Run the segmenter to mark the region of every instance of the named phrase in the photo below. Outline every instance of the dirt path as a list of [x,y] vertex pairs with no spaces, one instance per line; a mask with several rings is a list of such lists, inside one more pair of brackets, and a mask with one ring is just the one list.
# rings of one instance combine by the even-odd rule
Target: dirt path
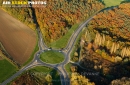
[[8,14],[2,10],[0,8],[0,43],[1,41],[7,51],[15,60],[21,64],[22,64],[26,61],[28,60],[34,49],[36,44],[36,33],[28,27]]

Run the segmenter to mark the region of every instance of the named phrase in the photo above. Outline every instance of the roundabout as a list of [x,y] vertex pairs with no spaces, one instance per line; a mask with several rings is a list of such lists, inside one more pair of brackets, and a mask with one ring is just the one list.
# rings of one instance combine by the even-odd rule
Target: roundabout
[[70,61],[70,55],[72,51],[77,38],[81,31],[82,31],[83,27],[85,27],[88,22],[93,19],[93,17],[98,13],[96,13],[88,19],[78,27],[76,31],[72,34],[72,36],[69,40],[67,46],[61,50],[62,49],[51,49],[48,47],[46,45],[42,37],[43,37],[42,35],[39,26],[37,29],[38,37],[39,41],[38,39],[38,44],[39,50],[36,52],[32,61],[26,65],[22,67],[22,68],[9,78],[3,82],[2,81],[1,85],[5,85],[10,82],[25,71],[26,70],[30,69],[37,66],[44,66],[57,70],[60,75],[61,85],[70,85],[70,79],[67,72],[65,68],[65,65],[69,63]]

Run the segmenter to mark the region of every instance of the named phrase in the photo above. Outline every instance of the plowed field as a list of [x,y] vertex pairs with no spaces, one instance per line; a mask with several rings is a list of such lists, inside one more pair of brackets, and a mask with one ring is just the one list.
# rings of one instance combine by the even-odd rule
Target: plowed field
[[6,50],[14,59],[15,60],[19,63],[22,64],[28,60],[32,53],[35,47],[36,43],[36,33],[28,27],[8,14],[2,10],[0,8],[0,43],[1,41],[3,45]]

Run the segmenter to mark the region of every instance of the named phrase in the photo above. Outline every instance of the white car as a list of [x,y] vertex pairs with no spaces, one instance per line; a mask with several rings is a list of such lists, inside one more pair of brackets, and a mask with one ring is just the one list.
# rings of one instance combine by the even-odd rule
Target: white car
[[49,48],[48,47],[48,51],[53,49]]
[[36,55],[39,56],[39,54]]

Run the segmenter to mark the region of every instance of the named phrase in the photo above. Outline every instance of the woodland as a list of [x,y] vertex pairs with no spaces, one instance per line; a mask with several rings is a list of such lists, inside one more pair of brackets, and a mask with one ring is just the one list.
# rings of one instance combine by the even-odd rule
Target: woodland
[[[72,61],[79,63],[81,65],[77,68],[78,70],[76,71],[80,73],[87,72],[99,72],[99,75],[94,76],[90,76],[86,75],[86,77],[90,79],[92,82],[93,80],[96,85],[106,85],[110,84],[112,85],[117,81],[119,81],[118,85],[122,85],[123,81],[122,79],[128,79],[129,81],[130,73],[130,3],[123,3],[118,6],[111,8],[107,10],[104,10],[97,14],[89,23],[84,31],[77,47],[77,49],[72,58]],[[129,85],[129,83],[127,80],[123,82],[125,85]],[[82,69],[80,66],[84,67],[87,70]],[[115,80],[115,79],[119,79],[120,80]],[[113,85],[117,85],[117,82],[116,84]]]

